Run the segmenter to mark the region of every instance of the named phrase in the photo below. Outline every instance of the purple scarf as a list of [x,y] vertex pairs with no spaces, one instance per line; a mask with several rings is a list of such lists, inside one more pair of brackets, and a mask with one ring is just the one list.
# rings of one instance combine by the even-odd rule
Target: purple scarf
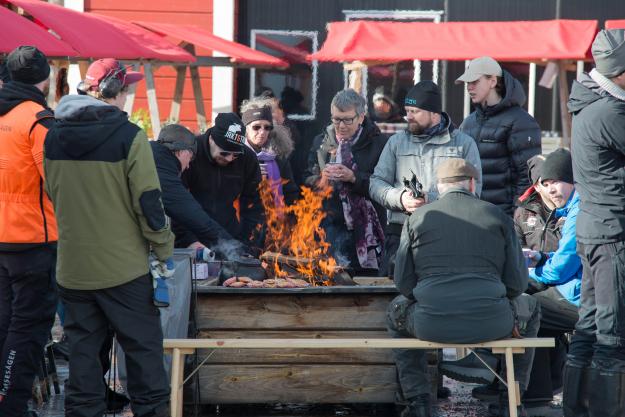
[[275,207],[280,208],[284,207],[284,200],[282,186],[282,182],[279,168],[277,164],[275,154],[263,150],[257,153],[258,162],[265,165],[268,178],[274,198]]
[[[339,185],[339,196],[342,204],[345,221],[348,230],[353,231],[357,255],[361,268],[379,269],[379,258],[382,253],[384,238],[383,228],[380,222],[376,211],[371,201],[362,196],[356,194],[351,191],[347,185],[341,182]],[[341,157],[341,163],[348,168],[356,172],[357,166],[353,159],[353,155],[351,151],[351,145],[354,138],[347,140],[339,141],[338,151]]]

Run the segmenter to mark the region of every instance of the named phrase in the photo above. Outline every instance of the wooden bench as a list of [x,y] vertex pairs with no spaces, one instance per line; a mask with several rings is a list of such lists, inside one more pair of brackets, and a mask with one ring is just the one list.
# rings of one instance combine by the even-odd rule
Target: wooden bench
[[[450,344],[429,342],[410,338],[394,339],[299,339],[164,339],[164,351],[172,355],[171,382],[171,417],[182,417],[183,396],[185,355],[192,354],[199,348],[216,349],[342,349],[362,348],[367,349],[440,349],[445,348],[466,349],[483,348],[492,349],[493,354],[504,354],[507,374],[506,379],[511,417],[517,417],[517,407],[520,403],[520,394],[518,384],[515,379],[514,373],[513,354],[523,353],[526,348],[551,347],[555,345],[553,338],[539,338],[507,339],[475,344]],[[187,381],[200,367],[199,366],[187,377]]]

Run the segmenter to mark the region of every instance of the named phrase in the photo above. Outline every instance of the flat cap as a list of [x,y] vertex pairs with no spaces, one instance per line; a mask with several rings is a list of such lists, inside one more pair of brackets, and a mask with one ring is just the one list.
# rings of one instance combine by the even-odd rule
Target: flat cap
[[449,158],[438,165],[436,169],[437,178],[439,183],[449,183],[461,181],[473,178],[478,179],[479,174],[476,168],[472,164],[461,158]]

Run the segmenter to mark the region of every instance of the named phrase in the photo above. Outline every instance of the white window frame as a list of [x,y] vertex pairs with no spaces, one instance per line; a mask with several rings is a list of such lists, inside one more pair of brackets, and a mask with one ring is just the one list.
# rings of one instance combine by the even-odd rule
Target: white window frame
[[[312,49],[311,53],[316,53],[318,50],[318,31],[301,31],[279,30],[252,29],[250,33],[250,42],[251,48],[256,49],[256,36],[264,34],[272,35],[293,36],[304,36],[312,39]],[[292,114],[288,115],[288,118],[294,120],[316,120],[316,112],[318,88],[318,60],[311,61],[312,73],[312,87],[311,110],[309,114]],[[253,97],[256,87],[256,82],[255,78],[256,72],[256,68],[250,68],[250,97]]]
[[[345,21],[364,19],[404,20],[430,20],[436,23],[440,23],[444,14],[444,10],[342,10],[345,17]],[[368,67],[361,68],[362,78],[362,92],[366,99],[368,88]],[[421,60],[413,60],[414,72],[414,80],[415,84],[421,80]],[[439,60],[434,60],[432,66],[432,80],[438,84],[439,72]],[[344,69],[344,88],[348,88],[349,83],[348,76],[348,71]]]

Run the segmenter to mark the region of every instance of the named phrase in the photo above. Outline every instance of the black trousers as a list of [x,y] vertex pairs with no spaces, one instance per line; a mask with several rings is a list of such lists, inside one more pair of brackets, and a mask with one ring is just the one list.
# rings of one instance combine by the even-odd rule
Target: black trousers
[[401,226],[397,225],[390,225],[386,227],[385,238],[385,245],[382,264],[379,272],[379,276],[393,278],[395,258],[396,253],[399,247],[401,232]]
[[569,352],[569,360],[577,366],[589,366],[592,360],[597,363],[607,363],[609,368],[617,367],[625,370],[625,241],[602,244],[586,244],[578,243],[577,252],[581,259],[584,272],[581,291],[581,305],[579,311],[579,320],[576,325]]
[[64,330],[70,347],[69,383],[66,387],[65,412],[67,417],[101,417],[105,409],[105,390],[103,379],[103,361],[101,354],[108,338],[109,326],[112,328],[126,355],[128,379],[128,390],[134,415],[140,417],[158,414],[157,410],[166,410],[169,402],[169,384],[163,365],[163,338],[158,309],[152,303],[153,288],[151,277],[145,275],[117,287],[95,290],[75,290],[59,287],[60,293],[66,308],[66,317]]
[[52,246],[46,245],[18,252],[0,252],[0,412],[1,417],[22,417],[27,408],[27,402],[31,396],[33,381],[43,354],[43,348],[53,324],[57,300],[57,294],[53,276],[57,250]]
[[557,345],[553,348],[536,348],[528,389],[524,396],[524,401],[550,401],[553,397],[553,391],[562,385],[562,369],[566,356],[566,344],[564,334],[573,331],[578,318],[578,307],[566,300],[555,287],[550,287],[543,291],[536,292],[532,295],[540,302],[542,312],[538,337],[554,337]]

